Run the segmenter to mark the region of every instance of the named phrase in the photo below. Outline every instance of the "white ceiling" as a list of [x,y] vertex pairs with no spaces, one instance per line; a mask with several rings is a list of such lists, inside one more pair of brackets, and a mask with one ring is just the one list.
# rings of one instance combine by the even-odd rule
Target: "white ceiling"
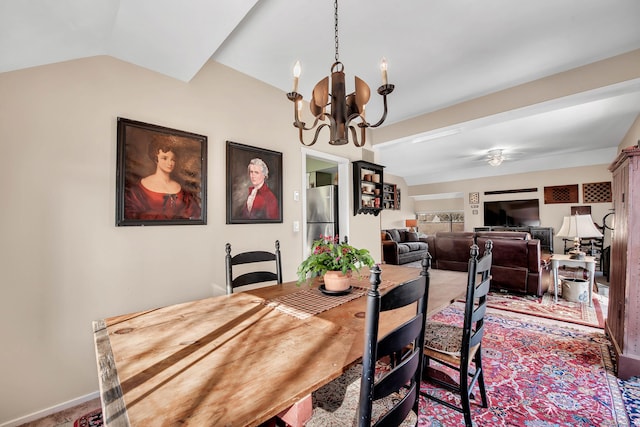
[[[380,83],[379,61],[384,55],[389,63],[389,81],[397,88],[389,97],[388,125],[524,83],[640,48],[640,1],[636,0],[439,0],[421,1],[343,0],[339,6],[340,61],[344,64],[348,86],[355,74],[367,81],[374,91]],[[184,81],[190,81],[210,58],[276,87],[287,93],[292,89],[291,68],[300,59],[303,68],[299,90],[307,100],[315,83],[328,74],[334,59],[333,2],[329,0],[182,0],[1,0],[0,5],[0,72],[98,55],[109,55]],[[616,148],[640,110],[640,81],[632,82],[451,127],[460,133],[433,139],[423,134],[417,144],[415,134],[393,141],[375,141],[387,173],[404,177],[409,185],[572,166],[608,163],[615,155]],[[483,161],[486,151],[501,147],[508,158],[500,167],[490,167]],[[376,94],[367,107],[367,118],[373,122],[381,114],[381,101]],[[292,142],[297,140],[297,132],[292,127]]]

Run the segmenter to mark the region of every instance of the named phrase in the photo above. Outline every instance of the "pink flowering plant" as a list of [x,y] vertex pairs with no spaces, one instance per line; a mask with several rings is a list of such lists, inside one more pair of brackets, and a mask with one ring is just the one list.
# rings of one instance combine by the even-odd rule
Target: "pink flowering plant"
[[358,272],[362,266],[366,266],[370,267],[374,265],[374,261],[367,249],[358,249],[345,242],[340,243],[338,235],[334,237],[320,235],[320,239],[314,241],[311,251],[311,255],[300,264],[297,271],[298,279],[298,284],[306,281],[308,276],[312,277],[324,275],[328,271],[340,271],[344,274],[355,271]]

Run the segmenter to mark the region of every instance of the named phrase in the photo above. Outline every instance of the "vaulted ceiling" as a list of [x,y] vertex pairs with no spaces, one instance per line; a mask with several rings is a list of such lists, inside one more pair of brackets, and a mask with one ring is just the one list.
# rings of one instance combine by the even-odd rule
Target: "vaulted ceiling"
[[[400,127],[399,123],[522,84],[640,49],[640,2],[636,0],[497,0],[421,1],[343,0],[339,5],[339,59],[344,65],[349,85],[356,74],[375,90],[380,83],[379,61],[384,55],[389,63],[389,80],[396,88],[389,98],[389,117],[383,126]],[[210,58],[288,93],[292,88],[291,68],[297,59],[303,64],[299,91],[308,99],[315,83],[329,74],[335,53],[333,1],[326,0],[235,0],[231,1],[109,0],[1,0],[0,5],[0,73],[96,55],[109,55],[186,82],[193,78]],[[640,78],[511,111],[424,132],[395,133],[393,139],[373,138],[381,162],[389,173],[404,177],[409,185],[560,167],[608,163],[615,154],[615,150],[640,111]],[[506,159],[498,168],[485,164],[488,149],[503,149]],[[367,107],[367,118],[376,120],[382,105],[376,94]],[[297,136],[292,128],[292,142]]]

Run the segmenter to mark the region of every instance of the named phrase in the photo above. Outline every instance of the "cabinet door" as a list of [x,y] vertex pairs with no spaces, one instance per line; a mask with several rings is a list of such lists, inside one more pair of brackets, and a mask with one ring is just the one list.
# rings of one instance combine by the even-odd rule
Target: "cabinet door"
[[621,166],[614,172],[612,185],[613,195],[613,202],[615,213],[615,227],[612,231],[611,254],[611,263],[609,297],[609,304],[607,322],[608,327],[614,340],[619,348],[623,349],[625,304],[626,270],[627,259],[626,256],[626,217],[625,204],[623,201],[624,195],[627,191],[628,173],[628,168],[625,166]]

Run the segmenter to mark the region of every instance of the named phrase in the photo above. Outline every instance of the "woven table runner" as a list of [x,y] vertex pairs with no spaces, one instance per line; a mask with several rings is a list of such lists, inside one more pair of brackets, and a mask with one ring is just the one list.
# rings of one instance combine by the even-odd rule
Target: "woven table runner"
[[325,295],[316,288],[310,289],[304,289],[294,293],[275,298],[266,302],[267,306],[272,307],[284,313],[300,319],[305,319],[317,314],[325,311],[362,296],[366,293],[364,290],[355,287],[349,294],[337,296],[333,296]]
[[[352,287],[367,290],[371,287],[369,276],[365,276],[361,277],[356,276],[351,278],[350,283]],[[396,283],[388,280],[382,279],[378,289],[381,290],[391,287]]]

